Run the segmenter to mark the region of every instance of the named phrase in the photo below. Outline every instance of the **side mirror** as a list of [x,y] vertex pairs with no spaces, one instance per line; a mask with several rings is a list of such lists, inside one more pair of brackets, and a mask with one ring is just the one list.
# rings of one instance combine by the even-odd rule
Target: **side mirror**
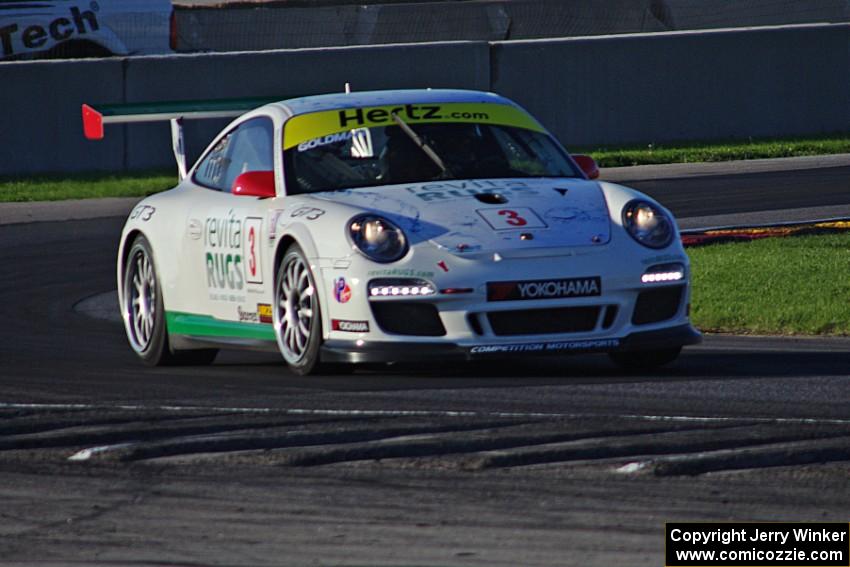
[[589,179],[594,179],[598,178],[600,174],[598,166],[594,159],[589,156],[581,154],[573,154],[572,157]]
[[240,174],[234,181],[231,190],[232,194],[239,196],[251,196],[263,198],[272,198],[276,196],[274,171],[252,171]]

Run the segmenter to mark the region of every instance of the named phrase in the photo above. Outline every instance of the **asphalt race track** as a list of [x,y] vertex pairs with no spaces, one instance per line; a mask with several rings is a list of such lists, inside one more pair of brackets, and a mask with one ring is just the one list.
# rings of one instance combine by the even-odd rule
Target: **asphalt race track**
[[[850,340],[710,336],[669,368],[646,376],[622,374],[603,355],[461,366],[370,367],[350,376],[297,377],[290,374],[276,355],[223,353],[211,367],[148,369],[127,348],[121,325],[83,315],[74,306],[87,298],[114,290],[114,255],[123,217],[87,220],[0,225],[0,480],[0,561],[20,565],[513,565],[661,565],[665,521],[847,521],[850,507]],[[850,167],[816,170],[635,182],[683,216],[718,215],[811,206],[850,205]]]

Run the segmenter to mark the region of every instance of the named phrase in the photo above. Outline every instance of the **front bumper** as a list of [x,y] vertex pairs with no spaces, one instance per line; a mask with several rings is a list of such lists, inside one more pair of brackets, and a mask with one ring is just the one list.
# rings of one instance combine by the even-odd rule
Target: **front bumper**
[[636,332],[620,338],[609,338],[555,341],[532,341],[464,346],[443,342],[379,342],[327,340],[321,348],[321,357],[324,362],[335,363],[377,363],[400,362],[474,360],[487,358],[512,357],[517,355],[530,356],[558,355],[601,352],[620,352],[657,350],[681,347],[701,342],[702,336],[690,323],[668,328]]

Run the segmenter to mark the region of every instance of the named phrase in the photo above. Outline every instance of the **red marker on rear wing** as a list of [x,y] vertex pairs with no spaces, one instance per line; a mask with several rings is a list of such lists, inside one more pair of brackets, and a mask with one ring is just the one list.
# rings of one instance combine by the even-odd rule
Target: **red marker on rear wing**
[[86,104],[82,104],[82,115],[84,134],[87,139],[92,140],[98,140],[102,139],[104,135],[103,126],[103,116],[98,111]]
[[203,119],[235,117],[262,105],[283,100],[283,97],[263,98],[249,98],[191,101],[175,101],[144,103],[97,105],[82,104],[82,115],[84,131],[87,138],[95,140],[103,138],[103,128],[104,124],[154,122],[180,118],[187,119]]
[[181,180],[186,174],[186,167],[183,140],[182,119],[193,119],[233,118],[262,105],[283,100],[282,96],[273,98],[251,98],[196,101],[182,101],[103,105],[82,104],[82,116],[84,136],[90,140],[101,140],[104,136],[104,124],[120,124],[170,121],[172,126],[172,144]]

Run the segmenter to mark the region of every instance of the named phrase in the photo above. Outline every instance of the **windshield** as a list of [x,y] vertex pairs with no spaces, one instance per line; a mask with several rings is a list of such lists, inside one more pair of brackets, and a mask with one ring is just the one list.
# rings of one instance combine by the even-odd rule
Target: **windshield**
[[[310,138],[288,127],[284,136],[284,164],[288,195],[364,187],[455,179],[553,177],[581,177],[558,144],[538,126],[529,129],[530,118],[523,114],[523,126],[475,121],[465,117],[486,118],[493,113],[464,113],[459,121],[453,121],[451,114],[439,122],[428,122],[417,119],[424,113],[408,112],[409,106],[383,111],[381,124],[359,127]],[[338,111],[342,122],[355,111]],[[480,107],[496,105],[474,105]],[[511,107],[511,111],[522,112]]]

